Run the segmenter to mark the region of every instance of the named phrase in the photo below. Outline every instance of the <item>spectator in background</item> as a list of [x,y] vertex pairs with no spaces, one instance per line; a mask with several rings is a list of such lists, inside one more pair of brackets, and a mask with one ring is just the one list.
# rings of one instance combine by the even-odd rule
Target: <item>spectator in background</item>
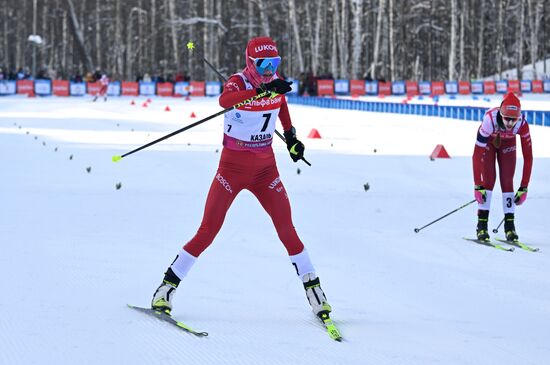
[[24,68],[19,68],[16,75],[17,79],[18,80],[22,80],[28,78],[28,77],[25,73],[23,69]]
[[70,80],[71,81],[76,83],[80,83],[84,81],[83,80],[81,73],[77,71],[74,75]]
[[93,75],[95,81],[99,81],[102,77],[102,73],[100,69],[100,67],[96,67],[95,73]]
[[84,78],[84,82],[88,82],[92,83],[95,82],[95,79],[92,73],[91,72],[87,72]]
[[316,96],[317,94],[317,80],[312,71],[309,71],[306,76],[306,90],[309,96]]
[[301,97],[303,95],[306,89],[306,76],[305,72],[301,72],[298,79],[299,83],[299,86],[298,93]]
[[152,80],[150,75],[148,74],[150,73],[145,73],[143,76],[143,77],[142,81],[145,82],[151,82]]

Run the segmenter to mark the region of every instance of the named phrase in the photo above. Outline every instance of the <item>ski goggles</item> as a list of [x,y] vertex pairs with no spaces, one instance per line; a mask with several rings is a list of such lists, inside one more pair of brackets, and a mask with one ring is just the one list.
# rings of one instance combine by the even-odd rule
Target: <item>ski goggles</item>
[[259,75],[263,75],[267,72],[265,71],[270,71],[272,75],[276,73],[277,68],[281,61],[281,57],[277,56],[277,57],[262,58],[258,58],[248,57],[252,60]]

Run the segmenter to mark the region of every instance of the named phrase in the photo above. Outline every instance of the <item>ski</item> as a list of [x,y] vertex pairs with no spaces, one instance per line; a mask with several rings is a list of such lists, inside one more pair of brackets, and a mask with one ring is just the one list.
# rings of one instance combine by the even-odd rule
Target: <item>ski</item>
[[539,248],[533,247],[519,241],[515,240],[516,241],[511,241],[503,239],[496,238],[497,241],[511,245],[522,249],[531,252],[535,252],[539,251]]
[[204,337],[208,336],[208,332],[202,332],[196,331],[191,328],[183,323],[178,321],[172,317],[168,314],[161,311],[150,308],[145,308],[128,304],[128,307],[134,309],[138,311],[152,316],[158,319],[171,324],[181,329],[186,332],[194,335],[200,337]]
[[334,323],[330,317],[328,313],[324,312],[319,314],[319,318],[325,327],[329,336],[334,340],[340,342],[343,340],[343,339],[339,331]]
[[510,252],[514,251],[514,247],[505,247],[499,244],[491,242],[492,241],[484,241],[476,239],[463,237],[463,239],[469,241],[474,242],[478,244],[483,245],[497,249]]

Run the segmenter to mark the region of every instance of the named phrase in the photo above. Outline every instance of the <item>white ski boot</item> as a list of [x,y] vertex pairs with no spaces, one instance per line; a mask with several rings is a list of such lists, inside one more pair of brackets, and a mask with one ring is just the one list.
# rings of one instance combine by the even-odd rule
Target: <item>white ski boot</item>
[[166,272],[164,279],[162,283],[157,289],[154,294],[151,304],[151,308],[157,310],[161,311],[169,315],[172,309],[172,300],[175,294],[176,289],[179,284],[180,280],[174,273],[170,267]]
[[303,275],[302,279],[308,300],[312,308],[313,313],[317,316],[321,318],[323,314],[329,314],[332,310],[322,289],[320,286],[320,279],[313,273]]

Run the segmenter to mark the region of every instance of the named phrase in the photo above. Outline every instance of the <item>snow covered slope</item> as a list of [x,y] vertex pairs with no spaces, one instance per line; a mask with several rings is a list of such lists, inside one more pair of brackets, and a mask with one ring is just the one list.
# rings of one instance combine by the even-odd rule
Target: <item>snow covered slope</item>
[[[309,309],[303,290],[266,213],[249,192],[243,192],[232,206],[220,234],[178,288],[173,316],[195,328],[209,332],[209,338],[197,338],[127,308],[126,303],[146,306],[175,254],[194,233],[200,222],[205,199],[219,159],[222,119],[218,118],[113,164],[110,156],[128,151],[192,122],[191,111],[201,118],[220,110],[214,99],[154,99],[148,108],[128,105],[131,99],[121,98],[93,104],[84,99],[32,99],[12,97],[0,99],[0,291],[0,364],[182,364],[546,364],[550,355],[547,336],[550,325],[550,246],[547,227],[550,196],[550,128],[532,127],[535,159],[528,201],[516,210],[519,237],[541,249],[539,253],[500,251],[461,240],[475,234],[475,205],[471,205],[417,234],[413,230],[472,199],[471,155],[478,123],[432,118],[321,109],[290,105],[292,116],[313,167],[292,163],[281,140],[274,141],[278,167],[292,203],[295,226],[311,255],[333,309],[333,317],[346,340],[341,343],[331,341]],[[498,188],[494,196],[489,228],[495,227],[503,216]],[[444,144],[452,159],[431,161],[427,157],[438,143]],[[324,138],[316,141],[304,138],[315,127]],[[173,112],[162,111],[169,104]]]

